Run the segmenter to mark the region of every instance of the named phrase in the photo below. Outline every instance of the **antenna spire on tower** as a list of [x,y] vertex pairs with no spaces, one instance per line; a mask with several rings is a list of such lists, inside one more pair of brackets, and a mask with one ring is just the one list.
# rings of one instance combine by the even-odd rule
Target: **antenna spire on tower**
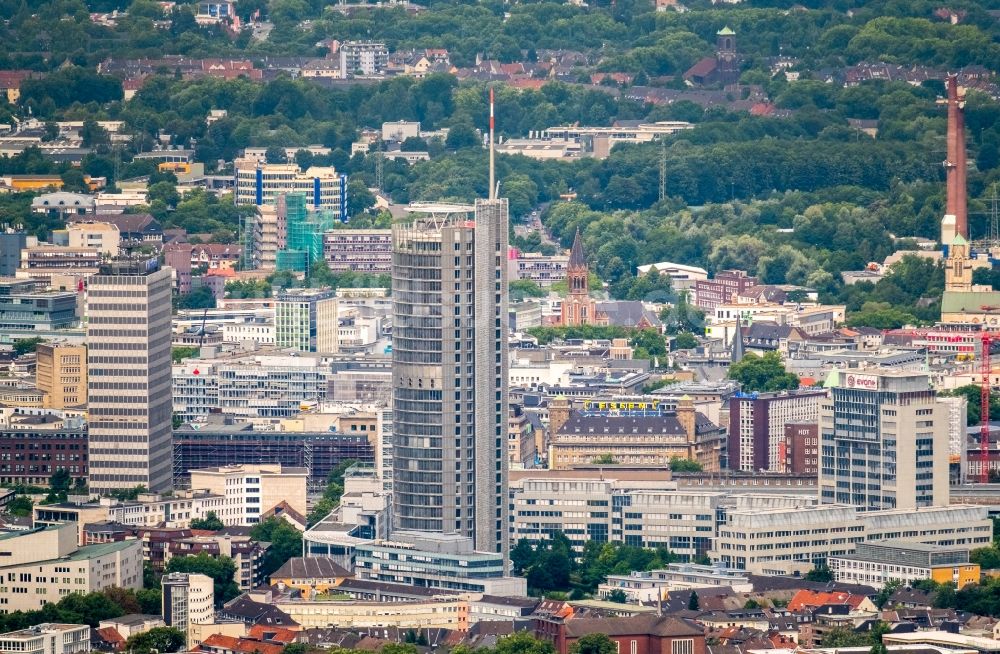
[[494,103],[494,89],[490,86],[489,101],[489,189],[488,196],[489,200],[495,200],[497,195],[495,184],[495,155],[494,146],[495,140],[494,136],[495,128]]

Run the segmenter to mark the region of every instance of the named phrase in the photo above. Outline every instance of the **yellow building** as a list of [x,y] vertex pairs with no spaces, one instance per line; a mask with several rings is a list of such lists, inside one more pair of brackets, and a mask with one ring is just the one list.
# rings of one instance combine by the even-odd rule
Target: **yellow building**
[[47,395],[45,406],[49,408],[61,409],[86,404],[87,396],[86,347],[82,345],[73,345],[65,343],[44,343],[38,345],[36,351],[36,388]]
[[345,578],[352,577],[352,573],[336,563],[334,559],[330,557],[309,556],[311,557],[293,557],[270,576],[270,582],[272,586],[276,585],[299,590],[304,597],[309,597],[310,593],[325,594],[331,593]]
[[[50,189],[60,189],[64,186],[61,177],[57,175],[7,175],[0,177],[0,186],[14,192],[35,191]],[[90,190],[95,190],[103,185],[103,178],[97,179],[84,175],[84,181]]]
[[908,584],[919,580],[930,579],[938,583],[948,583],[960,588],[970,583],[979,583],[981,575],[980,565],[969,562],[969,546],[948,546],[888,539],[887,540],[858,543],[854,553],[828,558],[828,564],[837,582],[869,585],[879,588],[894,580]]
[[158,172],[170,172],[182,174],[191,174],[192,168],[192,164],[189,162],[165,162],[158,164]]

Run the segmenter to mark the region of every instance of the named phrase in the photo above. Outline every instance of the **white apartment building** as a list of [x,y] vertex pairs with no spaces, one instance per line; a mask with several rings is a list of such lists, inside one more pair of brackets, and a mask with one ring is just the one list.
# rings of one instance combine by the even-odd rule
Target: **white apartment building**
[[90,627],[86,625],[49,623],[44,623],[21,630],[0,634],[0,654],[85,654],[91,651]]
[[350,41],[341,44],[339,51],[341,78],[347,78],[353,76],[371,76],[383,74],[388,64],[388,51],[385,43],[375,42],[361,42]]
[[951,410],[947,404],[938,401],[927,374],[916,372],[879,372],[868,374],[841,371],[828,399],[824,398],[820,406],[820,502],[848,504],[867,510],[946,506],[949,502],[949,434]]
[[728,510],[715,538],[710,558],[733,568],[757,574],[779,574],[804,573],[831,557],[842,557],[853,553],[858,543],[894,539],[947,546],[980,547],[992,543],[992,523],[987,516],[987,507],[964,505],[864,512],[853,506],[838,504],[823,504],[763,510],[757,509]]
[[630,603],[648,603],[666,596],[669,591],[688,589],[723,587],[731,587],[735,593],[751,593],[754,587],[744,572],[731,570],[722,564],[702,565],[691,563],[670,563],[666,569],[647,571],[637,571],[624,575],[608,575],[604,583],[599,584],[597,594],[601,599],[608,599],[610,595],[616,591],[622,591]]
[[170,573],[161,577],[162,603],[162,615],[167,625],[186,633],[190,642],[193,625],[211,623],[214,618],[214,582],[212,578],[202,574]]
[[272,320],[253,318],[248,318],[243,322],[222,325],[223,343],[234,343],[244,345],[251,344],[258,347],[270,347],[275,345],[275,326]]
[[49,602],[55,602],[72,593],[86,594],[114,587],[139,590],[142,586],[143,568],[142,545],[137,539],[78,547],[78,533],[75,524],[36,527],[27,531],[0,534],[0,611],[7,612],[37,610]]
[[332,211],[342,220],[346,219],[346,176],[338,174],[333,167],[311,167],[303,171],[295,164],[266,164],[253,159],[238,159],[234,162],[235,170],[235,204],[266,205],[275,205],[279,197],[291,193],[300,193],[306,196],[306,205],[311,208]]
[[192,488],[203,489],[214,495],[225,497],[224,503],[216,513],[224,524],[234,526],[252,525],[260,521],[260,516],[284,501],[291,508],[304,516],[308,513],[306,498],[306,489],[309,472],[306,468],[284,467],[280,464],[248,464],[196,470],[190,471]]

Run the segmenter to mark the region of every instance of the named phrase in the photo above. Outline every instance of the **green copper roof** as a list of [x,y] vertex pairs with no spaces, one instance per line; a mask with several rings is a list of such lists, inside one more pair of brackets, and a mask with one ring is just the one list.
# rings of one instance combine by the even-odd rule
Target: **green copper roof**
[[968,243],[964,237],[960,234],[956,234],[951,243],[951,245],[967,245]]
[[942,297],[942,313],[969,313],[982,314],[982,306],[1000,306],[1000,291],[967,292],[945,291]]
[[717,36],[732,36],[736,34],[730,27],[726,26],[717,32]]
[[828,374],[823,384],[823,388],[831,388],[837,386],[839,383],[839,371],[833,368]]

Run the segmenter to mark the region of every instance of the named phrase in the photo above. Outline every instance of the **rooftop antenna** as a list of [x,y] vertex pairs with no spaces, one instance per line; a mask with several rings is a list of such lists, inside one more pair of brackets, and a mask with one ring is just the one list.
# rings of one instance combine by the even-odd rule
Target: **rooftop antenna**
[[495,140],[494,136],[495,130],[494,99],[494,88],[490,86],[489,103],[489,200],[496,200],[497,192],[495,184],[495,153],[494,144]]

